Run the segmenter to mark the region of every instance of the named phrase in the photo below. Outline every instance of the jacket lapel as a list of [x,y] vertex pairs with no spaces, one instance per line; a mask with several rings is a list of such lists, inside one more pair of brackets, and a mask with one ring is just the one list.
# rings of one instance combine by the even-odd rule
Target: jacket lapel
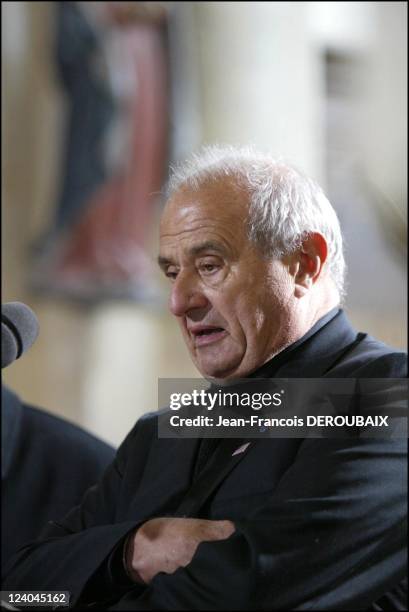
[[197,479],[193,484],[177,509],[175,516],[192,516],[198,511],[208,498],[223,481],[231,471],[243,458],[251,448],[254,441],[234,438],[223,439],[206,466],[202,471]]

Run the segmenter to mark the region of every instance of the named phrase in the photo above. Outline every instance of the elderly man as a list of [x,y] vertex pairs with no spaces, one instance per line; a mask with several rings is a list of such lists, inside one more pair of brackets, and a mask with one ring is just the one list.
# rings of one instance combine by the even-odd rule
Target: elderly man
[[[158,437],[156,413],[141,418],[122,444],[114,462],[100,483],[89,491],[83,503],[58,523],[51,524],[43,539],[21,550],[9,569],[2,589],[70,590],[72,606],[139,610],[220,609],[402,609],[405,571],[404,531],[405,515],[404,440],[355,437],[342,439],[296,438],[256,439],[245,445],[235,439],[203,440]],[[339,306],[343,295],[344,265],[341,234],[336,214],[319,187],[292,167],[249,149],[209,148],[175,171],[161,223],[159,264],[170,283],[170,310],[176,316],[194,364],[206,378],[227,381],[245,378],[397,378],[406,376],[406,357],[363,333],[355,333]]]

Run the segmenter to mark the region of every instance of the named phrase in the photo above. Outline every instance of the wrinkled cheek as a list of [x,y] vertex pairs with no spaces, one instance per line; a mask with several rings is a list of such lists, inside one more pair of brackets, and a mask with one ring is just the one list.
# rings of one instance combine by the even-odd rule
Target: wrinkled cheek
[[266,318],[265,313],[261,310],[257,308],[255,308],[254,315],[254,322],[253,327],[255,331],[259,333],[262,332],[265,327],[266,322]]

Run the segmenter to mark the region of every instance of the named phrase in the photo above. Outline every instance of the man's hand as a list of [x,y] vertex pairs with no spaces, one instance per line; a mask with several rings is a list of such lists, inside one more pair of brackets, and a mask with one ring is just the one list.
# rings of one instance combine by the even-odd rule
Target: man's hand
[[174,572],[180,567],[184,567],[190,563],[199,544],[204,541],[222,540],[228,538],[235,530],[234,524],[227,520],[217,521],[188,518],[164,518],[152,519],[143,524],[137,531],[129,536],[126,543],[125,559],[128,575],[136,582],[148,584],[157,573],[162,572],[170,574]]

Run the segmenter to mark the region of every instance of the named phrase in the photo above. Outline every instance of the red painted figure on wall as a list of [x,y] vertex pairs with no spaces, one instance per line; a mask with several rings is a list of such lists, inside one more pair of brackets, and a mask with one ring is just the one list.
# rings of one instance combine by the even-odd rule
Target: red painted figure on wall
[[152,227],[154,208],[165,179],[168,151],[168,94],[167,13],[162,4],[154,2],[61,2],[58,9],[57,54],[60,76],[66,92],[69,110],[60,197],[56,208],[55,223],[38,265],[33,287],[75,298],[92,301],[112,297],[124,297],[144,301],[154,299],[153,266],[146,250]]

